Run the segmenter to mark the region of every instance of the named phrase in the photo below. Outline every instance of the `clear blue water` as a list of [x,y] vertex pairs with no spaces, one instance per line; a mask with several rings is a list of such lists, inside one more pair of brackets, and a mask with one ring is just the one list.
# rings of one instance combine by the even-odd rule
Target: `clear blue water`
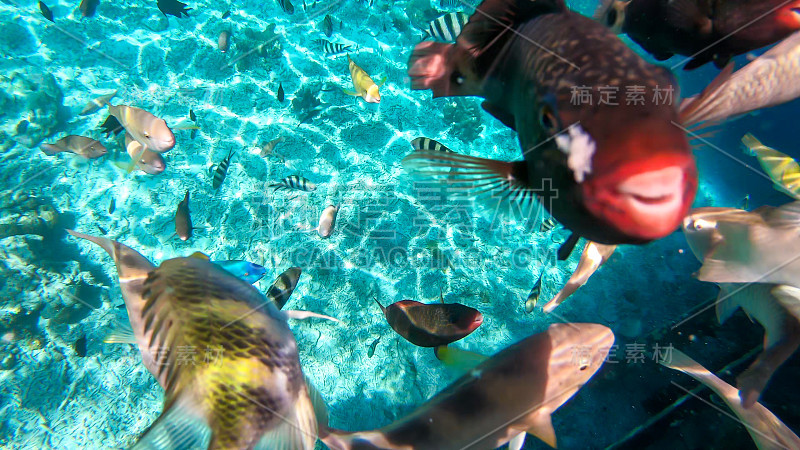
[[[427,21],[437,16],[438,1],[344,1],[296,2],[294,15],[285,14],[275,2],[192,2],[189,18],[164,17],[153,2],[102,1],[94,18],[82,18],[74,1],[49,2],[56,23],[45,20],[33,0],[0,1],[0,122],[2,233],[0,273],[0,445],[9,448],[121,448],[130,446],[160,413],[163,395],[134,346],[102,342],[113,322],[126,319],[112,261],[100,249],[65,236],[64,227],[98,235],[100,229],[156,262],[201,251],[216,259],[242,259],[266,266],[267,274],[255,286],[264,291],[285,268],[298,265],[304,272],[288,307],[335,315],[343,324],[320,321],[292,322],[303,369],[327,401],[333,427],[351,430],[377,428],[405,415],[456,378],[428,349],[414,347],[391,330],[373,300],[378,295],[383,305],[404,299],[459,302],[482,311],[486,322],[456,346],[488,355],[560,321],[598,322],[611,327],[617,336],[619,364],[608,364],[553,417],[560,448],[604,448],[619,442],[622,448],[747,448],[751,442],[743,427],[711,406],[692,399],[655,424],[648,421],[683,394],[671,381],[691,389],[697,383],[647,361],[626,361],[625,346],[667,344],[708,357],[702,362],[715,371],[761,344],[762,331],[742,315],[719,327],[710,312],[673,327],[716,296],[716,288],[690,277],[699,266],[679,232],[646,246],[626,246],[553,315],[525,314],[524,303],[536,275],[546,266],[541,303],[556,294],[576,266],[579,253],[554,266],[552,254],[569,233],[561,228],[540,234],[539,222],[489,215],[467,203],[449,201],[425,184],[414,184],[399,164],[416,136],[435,138],[457,151],[502,160],[518,159],[517,135],[480,109],[479,99],[431,99],[428,92],[410,90],[405,64]],[[199,130],[175,130],[177,146],[165,155],[167,169],[161,174],[128,173],[113,163],[127,160],[120,143],[99,133],[106,109],[83,117],[77,114],[93,97],[120,90],[113,102],[140,107],[165,119],[173,127],[195,112]],[[751,207],[788,201],[762,178],[711,148],[697,149],[700,179],[696,205],[736,206],[748,194]],[[796,157],[796,102],[751,115],[719,129],[710,141],[757,168],[757,161],[740,153],[739,140],[749,130],[769,145]],[[326,38],[319,25],[327,13],[333,18],[333,41],[359,46],[350,56],[376,80],[387,76],[379,106],[343,94],[341,88],[352,89],[346,56],[326,57],[314,40]],[[790,389],[800,367],[794,357],[777,372],[762,401],[792,429],[800,429],[797,393]],[[98,138],[109,148],[109,155],[91,162],[66,154],[47,158],[36,146],[70,133]],[[191,193],[191,214],[198,231],[185,243],[172,235],[174,210],[188,189]],[[312,193],[273,191],[268,185],[296,173],[319,186]],[[320,213],[329,204],[341,205],[334,236],[321,240],[315,230]],[[684,93],[695,94],[716,75],[716,68],[706,67],[680,78]],[[310,122],[300,125],[302,90],[312,91],[326,108]],[[232,150],[237,151],[220,191],[212,189],[209,170]],[[216,44],[221,30],[232,30],[231,49],[223,54]],[[258,155],[264,143],[285,135],[269,159]],[[86,335],[86,356],[77,356],[74,343]],[[577,3],[572,6],[589,15],[595,4]],[[377,336],[382,337],[372,358],[366,352]],[[531,436],[524,448],[547,448]],[[280,83],[287,94],[284,103],[275,98]],[[636,439],[624,438],[638,428]]]

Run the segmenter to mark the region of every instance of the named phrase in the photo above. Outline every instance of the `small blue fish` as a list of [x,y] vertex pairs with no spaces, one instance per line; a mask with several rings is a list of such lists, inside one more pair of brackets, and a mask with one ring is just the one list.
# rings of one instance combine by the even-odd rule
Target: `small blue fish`
[[251,284],[255,283],[263,277],[266,272],[265,267],[256,264],[241,260],[227,260],[223,261],[212,261],[213,263],[218,265],[230,273]]

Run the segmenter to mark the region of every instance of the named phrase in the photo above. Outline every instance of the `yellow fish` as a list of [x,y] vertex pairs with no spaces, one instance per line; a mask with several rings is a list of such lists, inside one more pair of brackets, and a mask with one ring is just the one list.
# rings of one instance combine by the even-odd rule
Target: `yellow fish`
[[380,98],[379,87],[385,83],[387,77],[384,77],[379,84],[376,84],[367,73],[352,60],[348,54],[349,68],[355,91],[343,90],[345,94],[355,96],[362,97],[366,102],[373,103],[380,103]]
[[304,379],[298,356],[296,342],[287,324],[288,315],[252,286],[197,253],[189,257],[169,259],[156,268],[136,251],[116,242],[71,231],[72,235],[97,243],[113,256],[119,272],[121,289],[131,321],[133,337],[139,344],[145,364],[166,390],[163,413],[141,437],[134,448],[285,449],[313,449],[317,438],[317,419],[312,403],[312,396],[319,401]]
[[752,155],[756,157],[763,169],[773,181],[777,190],[781,191],[794,198],[800,200],[800,165],[791,157],[776,150],[764,145],[756,138],[749,133],[742,137],[742,142]]

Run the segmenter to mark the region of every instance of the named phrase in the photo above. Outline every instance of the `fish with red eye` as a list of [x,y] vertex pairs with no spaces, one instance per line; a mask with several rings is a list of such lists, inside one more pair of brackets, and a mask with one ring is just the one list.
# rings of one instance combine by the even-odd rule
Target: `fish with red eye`
[[618,33],[623,33],[659,60],[666,60],[677,54],[689,57],[684,69],[691,70],[713,61],[718,68],[724,67],[733,56],[743,54],[778,42],[800,29],[800,1],[793,0],[628,0],[602,0],[594,18]]
[[482,314],[473,308],[456,303],[426,304],[411,300],[403,300],[384,307],[376,298],[375,302],[379,305],[391,328],[411,343],[421,347],[436,347],[446,345],[459,340],[470,334],[482,324],[483,320]]
[[[435,177],[446,181],[448,187],[477,198],[491,195],[493,200],[506,198],[523,204],[536,199],[558,222],[577,235],[601,244],[640,244],[664,237],[678,229],[694,198],[697,187],[697,170],[686,133],[678,125],[678,83],[671,71],[645,61],[605,26],[570,10],[562,0],[484,0],[463,29],[455,44],[424,42],[416,46],[407,65],[413,89],[430,89],[434,96],[480,96],[484,110],[517,132],[523,158],[510,162],[452,153],[415,151],[403,160],[404,167],[414,175]],[[529,208],[531,214],[538,214],[538,208]]]

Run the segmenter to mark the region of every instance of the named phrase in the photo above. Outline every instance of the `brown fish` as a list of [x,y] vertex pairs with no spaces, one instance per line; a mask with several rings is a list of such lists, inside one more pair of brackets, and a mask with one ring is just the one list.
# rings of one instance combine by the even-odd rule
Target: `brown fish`
[[189,190],[187,190],[184,198],[178,205],[175,215],[175,225],[176,233],[181,240],[185,241],[191,238],[193,228],[190,215],[189,204]]
[[380,307],[391,327],[408,341],[420,347],[435,347],[449,344],[465,337],[470,334],[482,324],[483,317],[480,312],[472,308],[457,303],[445,304],[425,304],[411,300],[403,300],[385,307],[376,298],[375,301]]
[[779,42],[794,32],[800,30],[800,16],[797,12],[800,2],[796,0],[761,0],[757,1],[737,0],[603,0],[595,16],[618,33],[623,33],[659,60],[666,60],[676,54],[687,56],[685,70],[691,70],[712,61],[718,67],[724,67],[733,56],[740,55]]
[[[426,41],[416,45],[408,64],[413,89],[430,89],[434,96],[481,96],[485,110],[518,133],[523,158],[512,162],[439,152],[414,152],[404,159],[405,168],[422,176],[446,177],[452,167],[459,170],[456,177],[447,181],[449,187],[474,195],[502,195],[521,202],[537,199],[559,223],[581,237],[603,244],[644,243],[666,236],[677,229],[694,198],[697,184],[696,166],[686,133],[674,125],[679,120],[676,102],[666,98],[679,89],[674,75],[664,68],[646,62],[604,26],[580,14],[569,10],[563,0],[483,0],[453,45]],[[639,86],[642,102],[628,101],[629,86]],[[616,94],[612,100],[599,87]]]
[[107,149],[97,140],[87,137],[75,135],[70,135],[60,139],[54,144],[45,143],[40,145],[41,149],[48,157],[63,152],[70,152],[89,159],[99,158],[107,153]]
[[260,153],[260,156],[265,157],[272,155],[276,146],[281,143],[285,142],[286,138],[285,136],[281,136],[268,142],[264,145]]
[[102,108],[106,106],[112,98],[116,95],[118,91],[115,91],[112,93],[100,96],[92,100],[81,110],[80,115],[86,115],[97,111]]
[[503,350],[470,371],[408,415],[377,430],[350,433],[320,426],[320,438],[333,450],[399,449],[408,450],[441,450],[494,449],[509,443],[509,448],[521,449],[527,432],[556,447],[556,435],[550,415],[572,397],[601,367],[614,343],[614,335],[610,329],[599,324],[579,323],[552,324],[545,332],[533,335]]
[[126,133],[125,138],[126,151],[131,158],[140,158],[135,163],[138,168],[148,174],[159,174],[165,170],[166,164],[160,153],[154,152],[145,148],[128,133]]
[[226,53],[230,48],[230,44],[231,32],[228,30],[223,30],[220,34],[218,40],[218,47],[221,52]]

